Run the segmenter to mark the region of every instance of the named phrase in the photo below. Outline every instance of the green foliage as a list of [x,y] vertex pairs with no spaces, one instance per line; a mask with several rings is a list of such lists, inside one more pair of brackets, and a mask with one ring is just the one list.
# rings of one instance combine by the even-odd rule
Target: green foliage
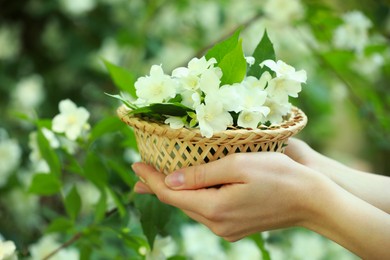
[[116,85],[121,90],[126,92],[130,94],[131,96],[136,97],[136,93],[135,89],[134,84],[135,81],[134,76],[131,72],[127,70],[122,67],[113,64],[106,60],[104,60],[104,63],[111,76],[111,77]]
[[49,195],[53,195],[59,192],[61,188],[62,187],[61,182],[57,176],[55,174],[51,173],[38,173],[33,176],[32,182],[30,186],[29,191],[36,194],[48,196]]
[[67,212],[67,213],[72,220],[75,221],[80,211],[81,207],[81,199],[77,189],[75,186],[73,186],[69,193],[68,193],[64,199],[64,205]]
[[148,240],[150,246],[152,249],[156,235],[163,231],[165,227],[171,218],[173,212],[173,208],[171,206],[163,204],[154,196],[150,195],[144,196],[137,196],[135,202],[136,207],[140,211],[141,215],[141,222],[144,233]]
[[255,61],[254,65],[249,68],[247,75],[249,76],[253,76],[257,78],[258,78],[262,75],[264,71],[268,71],[271,72],[268,67],[265,66],[261,67],[256,65],[259,64],[263,61],[268,59],[275,60],[276,62],[276,57],[274,47],[271,41],[268,36],[267,32],[265,31],[260,41],[256,47],[252,55],[255,60]]
[[[19,259],[30,259],[33,246],[48,235],[55,235],[58,247],[50,249],[51,253],[67,242],[59,252],[64,253],[68,250],[78,250],[81,259],[145,259],[155,241],[169,235],[180,249],[174,254],[185,254],[180,227],[190,222],[183,213],[161,203],[154,196],[136,196],[133,189],[137,179],[129,166],[136,160],[129,157],[129,150],[136,152],[137,148],[133,132],[116,117],[117,102],[102,93],[122,93],[136,97],[134,82],[139,75],[145,75],[151,64],[162,63],[167,70],[186,64],[189,57],[202,55],[209,46],[215,45],[205,53],[207,58],[215,57],[224,74],[223,83],[239,82],[245,72],[244,54],[250,46],[243,45],[240,36],[252,43],[263,29],[265,1],[253,1],[249,4],[230,0],[213,3],[209,1],[123,1],[91,1],[91,6],[72,8],[66,5],[70,1],[25,1],[17,0],[0,7],[0,145],[4,145],[8,138],[18,143],[20,151],[14,167],[7,172],[0,172],[2,180],[0,187],[0,233],[5,239],[15,241]],[[266,21],[270,25],[252,54],[257,61],[274,56],[273,47],[278,51],[278,57],[307,70],[309,80],[302,93],[302,98],[295,103],[309,116],[309,122],[301,136],[318,150],[333,151],[332,140],[345,130],[354,143],[364,142],[364,149],[347,150],[349,155],[360,158],[377,172],[389,173],[390,139],[390,89],[390,68],[388,56],[389,44],[387,24],[388,6],[382,1],[346,1],[331,5],[332,1],[304,1],[300,20],[289,21],[294,15],[273,20],[280,12],[269,13]],[[75,141],[68,140],[62,133],[54,133],[60,147],[53,147],[43,128],[52,129],[52,118],[59,113],[58,103],[67,97],[91,113],[88,123],[92,127]],[[360,54],[354,50],[336,48],[333,43],[334,30],[343,23],[341,15],[350,10],[362,10],[372,21],[367,44]],[[273,231],[266,240],[256,234],[249,238],[256,244],[264,259],[272,258],[274,247],[287,258],[294,258],[295,234],[306,235],[301,230]],[[180,100],[174,99],[166,106],[152,105],[148,111],[184,116],[196,123],[193,111],[178,104]],[[323,259],[343,259],[346,253],[323,241]],[[344,109],[358,122],[356,130],[348,123],[340,126],[336,121]],[[18,153],[13,149],[6,149],[6,155],[0,158],[1,171],[10,165],[9,157]],[[248,75],[259,76],[262,72],[261,66],[248,67]],[[380,66],[365,61],[375,55],[384,59]],[[365,134],[358,138],[352,135],[360,128]],[[174,255],[167,259],[187,259],[191,257]],[[35,75],[40,81],[23,81]],[[342,95],[335,85],[344,85]],[[30,134],[36,133],[36,148]],[[231,36],[221,41],[223,34]],[[121,101],[125,97],[112,95]],[[365,73],[367,66],[373,70]],[[270,42],[268,32],[275,45]]]
[[60,162],[58,157],[53,149],[52,150],[48,141],[44,135],[41,129],[38,129],[37,134],[37,140],[38,142],[39,150],[43,158],[45,159],[49,166],[52,174],[55,175],[59,176],[61,173],[61,169]]

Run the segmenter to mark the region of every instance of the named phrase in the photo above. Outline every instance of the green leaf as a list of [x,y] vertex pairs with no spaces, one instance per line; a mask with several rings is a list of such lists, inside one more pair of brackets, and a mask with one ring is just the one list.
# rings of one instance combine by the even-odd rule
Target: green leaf
[[188,111],[189,112],[193,112],[194,110],[185,106],[180,103],[155,103],[148,106],[137,109],[130,112],[132,114],[146,114],[153,113],[161,115],[180,116],[178,117],[186,116]]
[[218,65],[221,69],[223,73],[221,80],[221,85],[237,83],[241,82],[245,78],[247,67],[247,65],[242,48],[242,40],[239,40],[234,49],[230,52],[224,56]]
[[55,194],[59,192],[61,188],[61,182],[57,176],[53,174],[41,173],[39,173],[34,175],[32,182],[29,188],[29,192],[31,192],[40,195],[51,195]]
[[38,146],[41,154],[43,158],[48,164],[51,172],[59,176],[61,172],[60,160],[55,152],[51,147],[49,142],[44,135],[40,127],[37,131],[37,136]]
[[223,57],[235,49],[238,43],[240,33],[240,29],[237,29],[234,34],[228,38],[216,44],[209,50],[208,51],[205,56],[207,60],[214,58],[217,60],[217,66],[221,60],[222,62]]
[[98,202],[96,203],[95,208],[94,222],[97,223],[101,222],[104,219],[107,208],[107,197],[105,191],[101,190],[101,195]]
[[255,62],[249,69],[247,75],[249,76],[253,76],[257,78],[260,78],[264,71],[269,70],[265,65],[263,68],[258,65],[265,60],[270,59],[276,61],[276,57],[273,45],[268,36],[267,32],[265,31],[263,36],[262,38],[256,47],[252,56],[254,57],[255,61]]
[[263,238],[261,233],[257,233],[250,236],[249,235],[249,239],[253,240],[256,244],[261,252],[262,256],[261,260],[262,259],[265,260],[269,260],[271,259],[270,254],[266,248],[265,247],[265,242]]
[[108,187],[106,187],[107,190],[114,202],[117,207],[119,213],[122,219],[123,218],[126,216],[126,209],[124,205],[122,203],[118,197],[112,189]]
[[106,93],[105,94],[109,96],[117,99],[123,102],[128,108],[133,109],[131,110],[137,109],[137,106],[136,106],[131,103],[125,98],[120,95],[114,95]]
[[73,221],[74,220],[76,219],[80,211],[81,207],[81,199],[76,187],[74,185],[73,187],[70,192],[69,192],[65,198],[64,205],[67,212]]
[[124,183],[129,187],[133,187],[135,184],[137,180],[136,175],[130,173],[131,169],[123,167],[122,165],[113,160],[108,160],[107,162],[109,167],[114,170],[115,173],[117,173]]
[[45,233],[59,233],[57,232],[63,233],[67,231],[73,227],[73,221],[72,221],[69,219],[62,217],[61,217],[53,220],[45,230]]
[[135,87],[134,88],[135,79],[134,75],[129,71],[119,66],[113,64],[106,60],[103,60],[103,61],[113,80],[116,86],[120,88],[122,90],[128,93],[135,98],[137,97]]
[[151,248],[153,247],[155,237],[159,232],[163,230],[165,225],[167,224],[170,219],[172,215],[173,209],[171,206],[161,203],[155,196],[151,195],[144,195],[140,196],[135,196],[135,205],[141,213],[141,225],[143,229],[145,235]]
[[102,189],[107,185],[108,179],[108,175],[106,167],[103,162],[103,159],[96,154],[95,152],[91,151],[89,151],[84,165],[84,177],[91,181],[92,182],[98,187]]
[[118,117],[105,117],[105,118],[98,122],[92,129],[90,133],[90,143],[94,142],[95,140],[104,135],[108,133],[112,133],[120,130],[127,127],[126,126]]

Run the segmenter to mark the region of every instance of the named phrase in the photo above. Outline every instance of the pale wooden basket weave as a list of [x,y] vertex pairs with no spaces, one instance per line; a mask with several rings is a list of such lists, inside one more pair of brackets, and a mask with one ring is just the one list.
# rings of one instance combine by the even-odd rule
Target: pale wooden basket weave
[[206,163],[212,161],[219,159],[227,155],[239,152],[253,152],[266,151],[283,152],[285,144],[288,138],[296,134],[305,127],[307,121],[307,117],[299,108],[293,107],[288,120],[276,127],[265,127],[265,129],[256,129],[252,130],[240,129],[231,129],[215,133],[211,138],[205,138],[201,136],[199,129],[173,129],[168,125],[144,120],[138,117],[133,116],[129,116],[129,110],[124,106],[120,106],[117,111],[119,118],[134,129],[135,136],[142,161],[154,166],[158,170],[167,174],[179,168]]

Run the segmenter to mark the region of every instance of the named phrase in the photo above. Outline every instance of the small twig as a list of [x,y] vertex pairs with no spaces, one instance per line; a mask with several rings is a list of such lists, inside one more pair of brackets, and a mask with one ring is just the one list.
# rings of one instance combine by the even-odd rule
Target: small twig
[[82,235],[82,234],[83,233],[79,232],[74,235],[74,236],[57,248],[42,259],[43,260],[47,260],[54,256],[56,254],[61,250],[67,247],[72,244],[79,239]]
[[198,50],[194,56],[194,57],[198,57],[202,56],[205,52],[217,43],[222,41],[222,40],[226,38],[232,34],[238,29],[241,28],[245,28],[247,27],[257,20],[264,16],[264,14],[260,12],[247,21],[231,30],[215,41],[205,46],[199,50]]

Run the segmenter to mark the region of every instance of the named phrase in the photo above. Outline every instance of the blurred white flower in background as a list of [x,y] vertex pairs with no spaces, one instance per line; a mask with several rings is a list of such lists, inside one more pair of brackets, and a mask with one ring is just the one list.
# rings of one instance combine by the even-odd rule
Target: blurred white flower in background
[[20,147],[17,141],[13,139],[9,139],[7,132],[4,129],[0,128],[0,187],[3,187],[7,183],[8,179],[11,174],[18,166],[20,162],[22,152]]
[[352,63],[352,67],[356,72],[364,74],[364,76],[368,79],[372,81],[374,81],[380,76],[382,72],[381,69],[385,62],[385,60],[384,56],[378,53],[374,53],[374,54],[368,56],[364,55],[359,55],[356,60]]
[[77,191],[78,189],[79,194],[83,194],[80,196],[81,200],[81,214],[87,214],[92,212],[95,207],[95,204],[99,201],[100,197],[100,192],[98,188],[94,185],[92,183],[83,181],[80,181],[76,183]]
[[10,60],[14,58],[19,54],[20,48],[19,29],[15,26],[11,26],[4,25],[0,26],[0,60]]
[[98,57],[103,57],[107,60],[114,64],[120,64],[123,53],[118,45],[117,41],[115,39],[111,38],[106,38],[103,42],[101,47],[98,52]]
[[292,249],[291,247],[290,257],[294,259],[310,260],[313,259],[323,259],[324,255],[326,252],[324,249],[326,245],[326,241],[320,236],[316,234],[309,232],[298,232],[293,234],[291,241]]
[[89,125],[87,121],[90,115],[88,111],[83,107],[77,107],[71,100],[68,99],[60,101],[59,105],[59,109],[60,113],[53,118],[52,123],[52,131],[59,133],[64,133],[67,138],[74,141],[83,133],[83,130],[89,129]]
[[222,260],[226,259],[226,254],[220,242],[219,237],[215,235],[208,229],[204,226],[199,224],[186,224],[181,227],[181,233],[183,240],[183,245],[185,252],[186,256],[193,260],[200,260],[209,259],[218,260]]
[[81,0],[83,1],[75,0],[60,0],[61,5],[63,9],[63,10],[72,15],[79,16],[77,15],[81,15],[91,10],[95,7],[96,3],[96,1],[94,0]]
[[7,240],[5,242],[0,234],[0,260],[17,260],[16,249],[15,243],[12,241]]
[[39,214],[39,210],[40,206],[39,201],[39,197],[30,193],[24,188],[15,188],[6,194],[2,200],[2,201],[7,202],[3,205],[9,205],[8,209],[12,215],[17,221],[18,225],[24,228],[32,228],[36,227],[41,224],[41,217]]
[[228,250],[228,254],[227,259],[230,260],[239,260],[237,259],[253,260],[262,259],[260,251],[256,244],[252,241],[248,239],[243,239],[241,240],[230,244],[231,248]]
[[[39,241],[36,243],[29,246],[29,250],[31,254],[30,260],[40,260],[47,256],[49,254],[56,249],[61,246],[61,243],[57,241],[57,237],[54,235],[47,235],[42,237],[41,237]],[[63,248],[53,256],[49,259],[56,260],[78,260],[79,258],[79,253],[75,248],[71,248],[67,247],[68,248]]]
[[298,20],[304,16],[305,10],[303,5],[302,5],[300,0],[291,0],[287,1],[283,0],[268,0],[265,4],[264,11],[269,19],[273,22],[280,24],[290,24]]
[[126,162],[132,163],[141,161],[141,157],[138,151],[132,148],[127,148],[129,149],[125,149],[124,154],[124,158]]
[[337,28],[334,32],[333,39],[333,43],[336,48],[351,50],[357,51],[357,54],[361,54],[369,40],[369,30],[372,26],[372,22],[360,11],[351,11],[346,13],[342,17],[344,23]]
[[45,94],[43,84],[43,80],[41,76],[36,74],[34,74],[27,77],[23,78],[17,83],[13,93],[13,102],[21,109],[29,110],[37,108],[44,100]]
[[166,237],[156,236],[154,242],[152,251],[146,253],[146,260],[165,260],[173,256],[177,253],[177,246],[172,238],[173,237],[168,236]]

